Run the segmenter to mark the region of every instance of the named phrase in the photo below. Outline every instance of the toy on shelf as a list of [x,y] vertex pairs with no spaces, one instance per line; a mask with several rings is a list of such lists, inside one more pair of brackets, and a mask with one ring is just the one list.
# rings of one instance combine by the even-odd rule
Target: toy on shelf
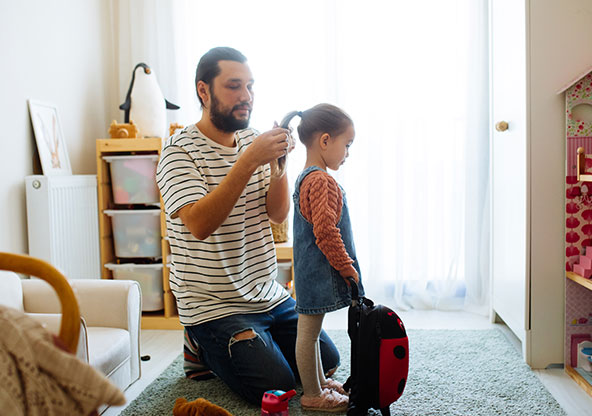
[[113,120],[108,131],[110,138],[138,138],[138,127],[134,124],[133,120],[128,123],[118,123],[114,120]]
[[171,136],[173,135],[184,128],[184,126],[178,123],[170,123],[169,130],[169,136]]
[[138,127],[140,137],[163,137],[167,134],[166,123],[167,119],[166,114],[167,109],[175,110],[180,107],[171,103],[165,99],[157,81],[154,71],[146,63],[140,63],[135,66],[125,101],[119,108],[124,111],[124,120],[126,123],[133,119],[136,123]]

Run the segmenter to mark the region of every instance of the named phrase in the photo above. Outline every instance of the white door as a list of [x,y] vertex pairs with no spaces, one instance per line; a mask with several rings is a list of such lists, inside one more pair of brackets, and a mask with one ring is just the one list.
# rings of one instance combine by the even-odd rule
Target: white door
[[[490,0],[491,43],[492,121],[492,270],[493,310],[509,327],[521,341],[524,349],[529,322],[528,317],[528,265],[527,260],[528,212],[527,141],[526,108],[526,6],[523,0]],[[498,132],[493,126],[500,121],[508,122],[508,130]]]

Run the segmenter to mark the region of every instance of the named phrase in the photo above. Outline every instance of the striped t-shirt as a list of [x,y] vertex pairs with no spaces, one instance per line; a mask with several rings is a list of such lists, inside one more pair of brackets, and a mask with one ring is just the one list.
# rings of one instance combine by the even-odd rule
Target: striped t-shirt
[[235,132],[236,147],[225,147],[209,139],[193,124],[168,139],[163,148],[157,170],[157,181],[165,205],[167,230],[171,251],[170,286],[176,298],[180,322],[185,326],[195,325],[235,314],[264,312],[270,310],[288,298],[288,293],[275,280],[277,268],[274,244],[266,208],[266,197],[270,181],[270,165],[261,166],[255,171],[238,201],[228,217],[220,227],[205,240],[200,240],[193,236],[177,215],[179,209],[188,204],[196,202],[217,187],[246,148],[259,133],[251,128]]

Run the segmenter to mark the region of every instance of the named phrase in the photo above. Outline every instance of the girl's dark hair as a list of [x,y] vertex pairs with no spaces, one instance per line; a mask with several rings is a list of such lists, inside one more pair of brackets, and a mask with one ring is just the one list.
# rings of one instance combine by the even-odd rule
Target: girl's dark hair
[[[241,63],[245,63],[247,60],[243,54],[237,50],[229,47],[216,47],[211,49],[201,57],[196,69],[195,83],[196,87],[199,80],[209,85],[215,77],[219,75],[221,71],[218,62],[224,60],[235,61]],[[202,107],[204,103],[198,93],[197,95]]]
[[294,111],[287,114],[282,121],[280,127],[287,128],[293,117],[298,116],[301,118],[300,122],[297,128],[299,139],[304,145],[308,146],[316,134],[322,134],[327,133],[334,137],[344,132],[350,126],[354,124],[349,115],[338,107],[330,104],[322,103],[302,112],[298,111]]

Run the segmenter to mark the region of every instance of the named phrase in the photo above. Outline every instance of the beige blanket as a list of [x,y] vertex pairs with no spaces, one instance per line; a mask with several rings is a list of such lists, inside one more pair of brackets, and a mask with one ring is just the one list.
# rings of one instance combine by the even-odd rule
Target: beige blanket
[[54,337],[36,321],[17,310],[0,306],[0,414],[14,416],[25,415],[29,416],[46,415],[89,415],[102,404],[121,405],[125,403],[125,398],[122,392],[94,368],[54,345]]

